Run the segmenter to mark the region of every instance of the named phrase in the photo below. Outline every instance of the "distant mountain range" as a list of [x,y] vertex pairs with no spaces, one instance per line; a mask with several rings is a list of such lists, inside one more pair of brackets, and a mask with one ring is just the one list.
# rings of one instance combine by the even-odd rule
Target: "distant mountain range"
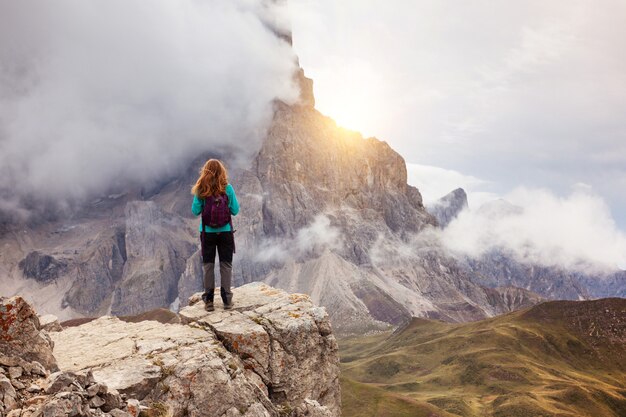
[[[591,273],[584,269],[576,269],[542,265],[535,263],[519,261],[513,252],[504,248],[492,250],[478,257],[462,256],[459,262],[475,283],[489,287],[511,286],[524,288],[548,299],[557,299],[578,300],[607,297],[626,297],[626,271],[617,271],[605,273]],[[458,188],[428,207],[429,211],[436,217],[441,227],[445,228],[464,210],[469,209],[466,192]],[[522,209],[504,200],[497,200],[485,204],[477,209],[484,216],[490,218],[521,213]]]

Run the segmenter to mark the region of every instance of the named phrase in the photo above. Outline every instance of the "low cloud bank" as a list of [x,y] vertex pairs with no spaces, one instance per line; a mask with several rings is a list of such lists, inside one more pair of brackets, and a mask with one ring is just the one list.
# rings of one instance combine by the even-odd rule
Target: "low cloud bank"
[[36,196],[59,201],[79,200],[128,183],[155,181],[176,171],[192,156],[205,151],[226,152],[244,158],[257,147],[272,114],[272,101],[276,98],[293,103],[299,94],[291,78],[296,64],[291,46],[275,34],[284,29],[284,5],[260,0],[205,1],[199,0],[155,1],[121,0],[69,1],[22,0],[14,2],[0,2],[0,196],[5,202],[0,207],[0,214],[24,217],[24,201]]
[[297,235],[292,239],[273,239],[265,240],[256,251],[254,256],[256,261],[265,262],[284,262],[288,260],[297,260],[303,258],[321,254],[324,250],[332,250],[339,249],[342,244],[340,230],[336,227],[332,226],[330,220],[326,215],[320,214],[308,225],[298,230]]
[[587,187],[578,186],[569,196],[560,197],[547,190],[541,189],[519,188],[505,196],[503,200],[497,200],[486,204],[477,209],[465,210],[440,233],[441,240],[453,253],[476,258],[490,251],[503,249],[514,254],[518,261],[546,266],[556,266],[569,269],[591,271],[626,269],[626,235],[617,228],[611,212],[606,202]]
[[407,163],[407,180],[409,184],[418,188],[423,197],[425,204],[430,205],[436,204],[439,199],[453,190],[457,188],[463,188],[467,193],[470,206],[479,206],[486,202],[496,199],[497,195],[489,190],[491,183],[482,179],[453,170],[446,169],[434,166],[411,163]]

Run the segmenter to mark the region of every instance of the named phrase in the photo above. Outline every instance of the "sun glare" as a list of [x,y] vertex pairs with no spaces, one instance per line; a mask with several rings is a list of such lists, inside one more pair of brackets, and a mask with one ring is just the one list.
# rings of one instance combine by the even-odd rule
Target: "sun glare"
[[380,75],[370,69],[368,65],[361,62],[352,62],[341,66],[342,70],[330,72],[325,70],[314,71],[316,107],[319,111],[335,120],[340,127],[360,132],[364,135],[373,135],[381,121],[377,114],[376,106],[380,101],[378,86],[382,83]]
[[320,106],[320,111],[327,115],[336,121],[339,126],[348,129],[363,132],[366,128],[368,124],[368,109],[366,104],[351,100],[349,96],[336,99],[331,105]]

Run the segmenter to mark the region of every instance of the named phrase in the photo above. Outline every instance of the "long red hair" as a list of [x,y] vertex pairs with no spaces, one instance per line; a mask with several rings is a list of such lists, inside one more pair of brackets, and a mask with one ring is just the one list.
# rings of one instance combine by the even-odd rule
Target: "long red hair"
[[217,196],[225,193],[225,190],[228,183],[228,176],[227,169],[221,161],[216,159],[209,159],[204,165],[200,171],[198,180],[192,188],[191,193],[201,198],[205,199],[210,196]]

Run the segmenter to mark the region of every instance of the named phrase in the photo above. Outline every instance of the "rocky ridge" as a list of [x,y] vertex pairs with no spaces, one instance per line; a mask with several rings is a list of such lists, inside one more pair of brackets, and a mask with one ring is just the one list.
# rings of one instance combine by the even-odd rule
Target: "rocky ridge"
[[314,306],[307,295],[285,293],[261,283],[253,283],[234,289],[235,309],[225,312],[218,304],[216,312],[206,313],[198,293],[191,298],[191,305],[181,310],[180,315],[183,324],[164,324],[154,321],[126,322],[114,317],[106,316],[52,335],[60,369],[73,372],[92,371],[95,379],[125,395],[139,399],[144,405],[166,410],[170,415],[223,416],[339,416],[340,398],[337,347],[325,309]]
[[[18,306],[30,314],[2,315],[3,323],[11,323],[0,344],[0,404],[3,413],[13,417],[50,416],[63,415],[121,417],[144,415],[199,416],[307,416],[332,417],[340,414],[340,396],[337,345],[325,310],[313,305],[307,295],[289,294],[260,283],[255,283],[234,289],[236,308],[227,312],[218,305],[217,311],[209,313],[204,310],[199,294],[195,294],[179,316],[183,324],[165,324],[150,320],[123,321],[116,317],[104,316],[81,325],[50,333],[40,329],[38,319],[31,307],[18,296],[1,306]],[[44,343],[29,350],[17,348],[17,343],[32,339],[36,333]],[[46,368],[37,361],[30,362],[23,358],[38,359],[48,364]]]

